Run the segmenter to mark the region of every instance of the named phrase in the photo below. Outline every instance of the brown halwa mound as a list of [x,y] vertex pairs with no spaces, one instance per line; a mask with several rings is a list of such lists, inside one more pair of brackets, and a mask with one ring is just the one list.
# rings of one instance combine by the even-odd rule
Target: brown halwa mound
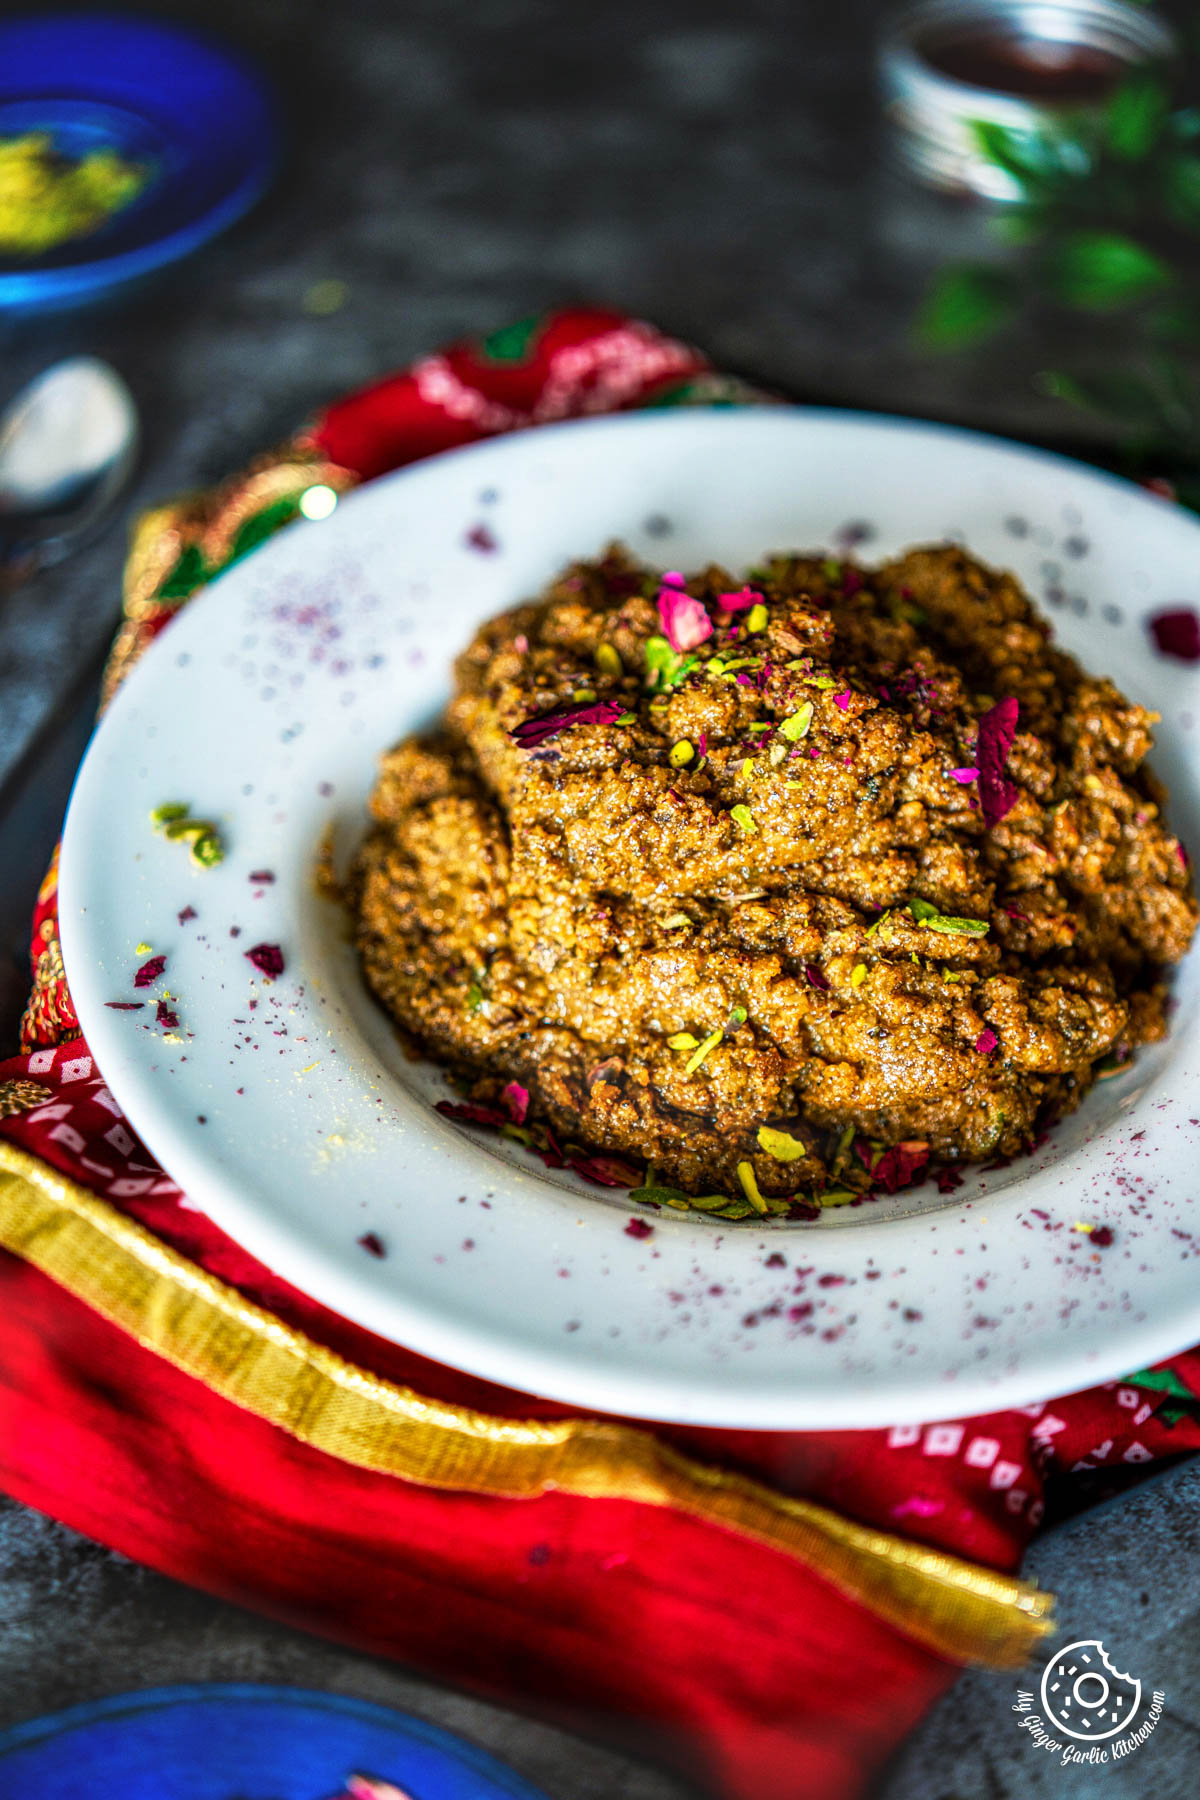
[[[766,605],[728,615],[717,598],[742,584],[714,567],[686,582],[717,628],[690,656],[670,656],[656,602],[662,578],[613,547],[600,562],[572,565],[543,597],[485,625],[457,664],[458,690],[436,735],[405,741],[385,756],[352,888],[366,980],[411,1041],[493,1105],[510,1080],[529,1089],[530,1119],[571,1144],[652,1164],[656,1180],[697,1196],[758,1192],[770,1204],[869,1185],[881,1148],[904,1144],[900,1168],[1011,1155],[1078,1103],[1099,1072],[1165,1032],[1164,970],[1185,954],[1197,919],[1184,853],[1160,820],[1163,791],[1145,766],[1154,717],[1060,651],[1016,580],[951,547],[928,547],[874,570],[799,555],[777,555],[748,578]],[[951,774],[976,767],[979,719],[1007,696],[1020,704],[1006,775],[1017,797],[999,823],[985,825],[978,781]],[[527,719],[608,699],[625,709],[616,721],[575,723],[531,750],[511,735]]]

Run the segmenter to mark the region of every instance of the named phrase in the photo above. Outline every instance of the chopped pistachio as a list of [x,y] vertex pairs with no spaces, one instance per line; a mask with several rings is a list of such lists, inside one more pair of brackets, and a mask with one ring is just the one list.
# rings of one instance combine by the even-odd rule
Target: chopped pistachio
[[720,1043],[723,1036],[723,1030],[719,1028],[713,1032],[696,1048],[685,1067],[685,1075],[689,1076],[697,1072],[713,1049]]
[[698,1045],[699,1040],[692,1034],[688,1032],[678,1032],[668,1038],[668,1047],[676,1051],[695,1049]]
[[692,761],[695,755],[695,748],[688,739],[680,739],[671,748],[668,759],[671,766],[677,768],[682,768]]
[[672,930],[691,926],[693,922],[688,914],[680,912],[671,915],[662,921],[663,929]]
[[623,672],[623,665],[619,654],[614,645],[608,642],[601,642],[596,648],[594,660],[598,669],[607,676],[619,677]]
[[152,810],[150,816],[153,826],[159,827],[186,817],[189,809],[185,803],[166,803]]
[[615,719],[614,723],[618,725],[629,725],[637,723],[637,713],[628,711],[621,714]]
[[849,1189],[827,1189],[813,1196],[817,1205],[821,1207],[833,1207],[846,1204],[858,1199],[860,1195]]
[[776,1161],[787,1163],[796,1160],[807,1153],[804,1143],[785,1132],[762,1125],[758,1128],[757,1141],[760,1147]]
[[467,994],[467,1009],[472,1014],[478,1011],[482,1004],[484,998],[483,991],[478,982],[472,982],[469,986]]
[[749,610],[746,620],[746,631],[751,634],[760,632],[766,628],[769,620],[768,610],[765,605],[758,603]]
[[868,972],[865,964],[860,963],[854,966],[851,972],[850,980],[852,988],[856,989],[862,985],[866,978]]
[[587,704],[595,702],[596,698],[596,691],[585,686],[574,691],[573,696],[573,700],[578,703]]
[[809,732],[813,716],[814,710],[812,701],[805,701],[796,712],[781,722],[780,729],[783,736],[791,742],[799,741]]
[[736,1004],[730,1012],[729,1028],[737,1028],[747,1021],[748,1015],[746,1007]]
[[737,1175],[746,1199],[756,1212],[763,1215],[768,1214],[768,1206],[758,1187],[753,1165],[750,1161],[746,1160],[737,1163]]
[[743,803],[730,808],[730,816],[746,834],[753,835],[757,833],[757,825],[749,808]]

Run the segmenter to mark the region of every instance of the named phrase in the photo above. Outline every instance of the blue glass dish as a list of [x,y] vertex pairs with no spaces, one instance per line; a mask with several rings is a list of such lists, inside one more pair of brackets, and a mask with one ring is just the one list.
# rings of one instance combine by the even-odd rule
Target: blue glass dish
[[140,1691],[81,1705],[0,1732],[0,1792],[6,1800],[198,1800],[327,1800],[342,1793],[346,1776],[355,1771],[389,1781],[416,1800],[546,1800],[546,1796],[479,1749],[430,1724],[370,1702],[296,1688],[233,1684],[197,1684]]
[[0,253],[0,308],[25,312],[84,304],[189,253],[240,218],[266,189],[276,165],[279,137],[274,105],[265,79],[237,53],[198,32],[124,15],[63,13],[0,20],[0,138],[38,130],[49,132],[55,148],[71,158],[105,146],[151,169],[143,192],[98,229],[33,258]]

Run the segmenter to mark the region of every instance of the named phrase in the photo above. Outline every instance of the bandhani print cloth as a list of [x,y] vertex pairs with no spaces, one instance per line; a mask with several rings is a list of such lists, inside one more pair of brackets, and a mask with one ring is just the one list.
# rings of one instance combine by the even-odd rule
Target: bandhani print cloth
[[[735,1800],[846,1800],[859,1793],[963,1662],[1021,1668],[1052,1628],[1051,1600],[1015,1573],[1050,1498],[1061,1502],[1087,1470],[1120,1479],[1200,1446],[1200,1351],[1051,1404],[891,1431],[768,1433],[654,1427],[579,1413],[429,1362],[330,1313],[247,1255],[198,1211],[137,1139],[83,1042],[63,972],[53,864],[37,901],[33,932],[34,987],[18,1054],[0,1065],[0,1482],[9,1494],[144,1563],[215,1593],[673,1764],[705,1791]],[[480,342],[458,344],[331,407],[289,442],[219,488],[153,509],[134,527],[106,695],[197,588],[297,515],[305,489],[322,483],[336,490],[479,437],[591,413],[654,405],[763,403],[768,397],[714,371],[699,352],[620,314],[582,309],[523,322]]]

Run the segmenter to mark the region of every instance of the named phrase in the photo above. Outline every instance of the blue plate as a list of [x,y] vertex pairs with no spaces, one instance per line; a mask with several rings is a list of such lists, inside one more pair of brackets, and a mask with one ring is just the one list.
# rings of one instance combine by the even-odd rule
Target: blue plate
[[262,195],[275,168],[278,133],[273,103],[263,78],[237,54],[199,34],[119,14],[64,14],[0,21],[0,138],[45,129],[61,152],[73,157],[106,146],[152,170],[142,194],[98,229],[32,259],[0,254],[0,308],[30,310],[79,304],[178,259],[233,223]]
[[473,1746],[415,1718],[363,1701],[295,1688],[233,1684],[199,1684],[141,1691],[83,1705],[0,1732],[0,1797],[4,1800],[181,1800],[327,1800],[342,1793],[346,1775],[355,1772],[387,1779],[415,1800],[547,1800],[541,1792]]

